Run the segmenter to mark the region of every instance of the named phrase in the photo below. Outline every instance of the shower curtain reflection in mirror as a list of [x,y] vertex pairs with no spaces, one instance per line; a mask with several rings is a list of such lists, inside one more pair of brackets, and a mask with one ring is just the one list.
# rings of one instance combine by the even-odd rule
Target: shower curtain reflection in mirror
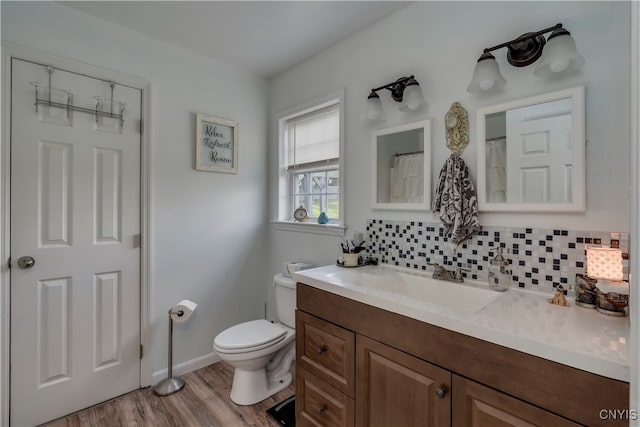
[[424,153],[407,153],[405,154],[398,154],[394,156],[391,172],[391,181],[390,185],[391,191],[390,198],[390,202],[395,203],[424,203]]
[[431,125],[430,120],[426,120],[372,131],[372,172],[371,179],[372,209],[430,211],[431,187]]
[[507,202],[506,193],[506,136],[492,139],[486,141],[487,165],[487,183],[486,181],[488,202]]

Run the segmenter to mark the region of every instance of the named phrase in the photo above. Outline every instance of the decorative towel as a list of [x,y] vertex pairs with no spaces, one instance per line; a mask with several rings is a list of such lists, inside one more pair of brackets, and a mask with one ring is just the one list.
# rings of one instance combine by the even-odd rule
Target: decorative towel
[[462,158],[452,154],[446,161],[440,173],[435,196],[432,205],[432,210],[439,213],[440,220],[448,229],[450,243],[453,249],[481,229],[478,219],[478,208],[476,192],[468,169]]

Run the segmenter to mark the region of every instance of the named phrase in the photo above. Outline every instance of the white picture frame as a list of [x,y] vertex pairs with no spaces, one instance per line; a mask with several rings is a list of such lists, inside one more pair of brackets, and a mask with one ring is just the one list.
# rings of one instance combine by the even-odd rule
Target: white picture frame
[[196,122],[196,139],[195,137],[196,162],[195,169],[201,171],[217,172],[238,174],[238,136],[239,127],[238,122],[209,115],[197,113]]

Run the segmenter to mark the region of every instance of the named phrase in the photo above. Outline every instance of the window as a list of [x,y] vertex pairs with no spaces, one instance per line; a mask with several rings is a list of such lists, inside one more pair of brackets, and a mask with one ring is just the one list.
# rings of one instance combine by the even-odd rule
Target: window
[[331,223],[338,223],[340,216],[339,158],[340,134],[339,104],[334,104],[327,107],[299,116],[294,117],[287,120],[286,144],[287,148],[287,169],[291,186],[291,212],[299,206],[304,206],[308,212],[310,220],[317,220],[321,212],[325,212],[329,218]]
[[302,206],[307,210],[309,217],[303,225],[315,224],[322,211],[328,216],[330,225],[342,225],[343,212],[341,192],[341,163],[340,159],[341,147],[341,95],[291,110],[288,114],[282,114],[279,119],[280,151],[280,181],[279,190],[280,200],[278,211],[279,220],[285,222],[292,221],[292,214],[297,207]]

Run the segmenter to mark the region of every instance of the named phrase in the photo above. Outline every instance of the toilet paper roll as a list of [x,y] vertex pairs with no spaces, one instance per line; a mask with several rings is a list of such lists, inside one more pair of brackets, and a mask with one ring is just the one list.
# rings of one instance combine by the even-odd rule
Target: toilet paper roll
[[180,323],[185,321],[190,318],[190,317],[195,310],[197,306],[195,302],[188,300],[182,300],[171,309],[171,317],[174,322]]

